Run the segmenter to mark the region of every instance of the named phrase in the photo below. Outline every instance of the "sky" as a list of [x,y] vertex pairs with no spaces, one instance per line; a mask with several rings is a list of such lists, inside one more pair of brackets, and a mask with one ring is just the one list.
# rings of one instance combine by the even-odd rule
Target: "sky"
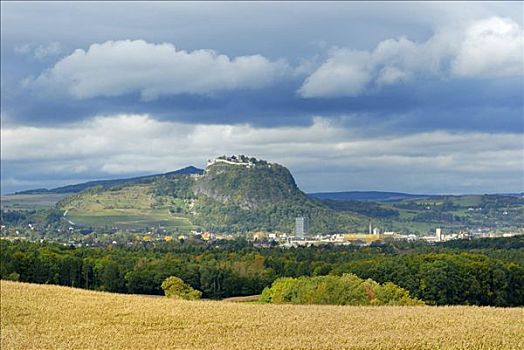
[[520,2],[55,2],[1,2],[1,7],[1,190],[3,194],[27,189],[56,187],[90,180],[120,178],[171,171],[190,165],[204,168],[207,160],[222,155],[245,154],[287,166],[301,189],[307,192],[368,190],[450,194],[524,192],[524,4]]

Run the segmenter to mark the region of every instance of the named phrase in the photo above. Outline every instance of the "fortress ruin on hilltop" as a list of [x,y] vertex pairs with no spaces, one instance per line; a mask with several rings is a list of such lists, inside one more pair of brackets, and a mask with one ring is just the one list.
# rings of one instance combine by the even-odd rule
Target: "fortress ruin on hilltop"
[[225,155],[216,158],[212,160],[208,160],[206,168],[218,163],[227,163],[225,164],[244,166],[248,168],[253,168],[259,165],[265,165],[271,168],[271,164],[266,161],[262,160],[258,160],[253,157],[248,157],[244,155],[233,155],[227,158]]

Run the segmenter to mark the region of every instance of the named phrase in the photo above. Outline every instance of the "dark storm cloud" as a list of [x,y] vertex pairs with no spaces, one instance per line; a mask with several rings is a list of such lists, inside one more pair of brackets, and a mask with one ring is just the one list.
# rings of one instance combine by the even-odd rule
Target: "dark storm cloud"
[[521,78],[516,77],[495,81],[485,80],[461,80],[452,82],[436,80],[429,80],[387,88],[379,92],[357,97],[344,97],[328,99],[303,99],[294,92],[301,80],[293,79],[271,88],[220,93],[213,96],[204,96],[187,94],[161,97],[154,101],[142,101],[137,93],[114,97],[101,97],[84,100],[74,100],[67,98],[53,99],[33,93],[30,103],[26,103],[28,95],[21,93],[17,96],[9,95],[2,111],[23,124],[48,125],[73,122],[97,115],[107,115],[121,113],[150,113],[161,119],[189,122],[234,124],[247,122],[261,126],[305,125],[310,123],[311,117],[316,115],[338,117],[346,115],[362,115],[362,123],[389,123],[395,132],[438,129],[492,131],[511,131],[522,129],[522,117],[523,109],[522,98],[523,84]]

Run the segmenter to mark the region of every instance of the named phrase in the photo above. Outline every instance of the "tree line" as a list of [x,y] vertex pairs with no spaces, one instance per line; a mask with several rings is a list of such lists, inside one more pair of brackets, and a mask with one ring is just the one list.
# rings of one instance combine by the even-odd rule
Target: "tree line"
[[226,297],[259,294],[279,277],[324,276],[341,276],[350,273],[364,279],[371,279],[382,284],[390,282],[409,291],[410,295],[429,304],[442,305],[466,304],[471,305],[524,306],[524,270],[523,249],[519,243],[510,244],[497,242],[498,246],[515,248],[502,248],[485,246],[471,251],[456,246],[452,247],[405,244],[388,244],[366,247],[350,247],[330,246],[291,248],[256,248],[244,240],[211,244],[187,242],[156,242],[136,247],[116,246],[111,248],[71,247],[56,244],[1,240],[0,245],[0,278],[27,282],[55,284],[110,292],[163,295],[162,282],[169,276],[179,277],[192,288],[202,292],[202,297],[218,299]]

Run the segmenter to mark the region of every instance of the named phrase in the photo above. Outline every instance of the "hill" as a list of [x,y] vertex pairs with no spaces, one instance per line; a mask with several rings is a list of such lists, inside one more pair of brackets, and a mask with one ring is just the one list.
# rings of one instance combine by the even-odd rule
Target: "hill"
[[6,350],[34,348],[49,349],[65,348],[72,349],[157,349],[161,348],[206,349],[426,349],[518,349],[524,340],[522,329],[522,308],[438,307],[421,306],[413,307],[383,306],[379,307],[293,305],[269,305],[206,301],[184,301],[153,297],[105,293],[54,286],[1,281],[1,348]]
[[[228,157],[223,156],[209,162],[205,170],[189,167],[168,173],[124,179],[94,181],[42,191],[38,193],[2,196],[2,224],[27,225],[42,222],[41,226],[46,227],[62,217],[88,232],[92,228],[113,231],[117,230],[174,232],[187,233],[194,228],[222,233],[233,233],[263,231],[293,232],[295,216],[304,216],[310,219],[310,233],[328,233],[367,232],[369,223],[383,232],[388,231],[418,234],[429,234],[439,227],[445,232],[454,232],[491,229],[511,231],[524,226],[524,197],[520,194],[466,195],[431,195],[373,191],[363,192],[335,192],[306,194],[299,189],[291,173],[283,166],[243,155]],[[56,209],[50,208],[56,203]]]
[[289,170],[280,165],[261,160],[239,156],[218,158],[209,164],[204,172],[190,175],[181,173],[166,175],[105,188],[101,186],[91,188],[61,201],[58,205],[66,214],[68,220],[76,224],[97,227],[110,227],[143,229],[154,226],[160,226],[170,230],[186,231],[193,226],[217,232],[276,231],[292,232],[294,226],[294,221],[297,216],[310,217],[312,233],[329,232],[345,232],[365,227],[367,221],[361,215],[351,212],[338,212],[319,202],[311,199],[298,188]]
[[130,185],[154,180],[155,179],[161,177],[181,175],[202,174],[204,171],[193,166],[189,166],[178,170],[166,173],[121,179],[103,180],[98,180],[77,184],[64,186],[51,189],[42,188],[23,191],[16,192],[15,194],[28,194],[51,193],[77,193],[93,187],[97,187],[108,188],[116,186]]
[[207,167],[205,174],[194,186],[195,193],[198,195],[203,195],[223,203],[237,205],[244,209],[256,209],[274,203],[285,201],[308,201],[307,196],[301,191],[298,188],[293,177],[287,168],[281,165],[251,158],[253,160],[249,163],[234,163],[216,162]]
[[487,194],[483,195],[435,195],[423,198],[407,198],[395,200],[391,199],[386,201],[323,199],[319,201],[331,209],[341,212],[347,211],[364,215],[372,219],[374,225],[386,231],[397,231],[411,233],[425,233],[434,231],[437,226],[446,231],[456,232],[490,228],[506,230],[515,230],[524,225],[524,197],[516,194]]
[[334,200],[347,201],[351,200],[356,201],[395,201],[407,199],[419,199],[435,197],[435,195],[411,194],[396,192],[370,191],[345,191],[341,192],[326,192],[310,193],[307,195],[315,199],[326,200]]

